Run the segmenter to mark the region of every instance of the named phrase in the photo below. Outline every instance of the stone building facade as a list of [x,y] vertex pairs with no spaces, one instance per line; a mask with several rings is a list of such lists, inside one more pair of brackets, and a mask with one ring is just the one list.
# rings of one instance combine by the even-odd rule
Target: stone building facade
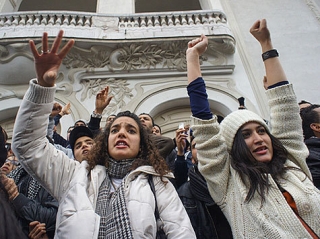
[[41,36],[44,31],[48,32],[50,39],[54,38],[60,29],[64,30],[65,39],[75,39],[75,45],[63,62],[58,75],[56,101],[63,105],[71,103],[71,114],[63,117],[58,130],[65,136],[67,128],[80,118],[88,120],[94,108],[95,94],[106,86],[110,86],[110,93],[115,96],[104,112],[103,122],[111,114],[128,109],[138,114],[144,112],[150,113],[162,128],[163,134],[172,137],[180,122],[188,123],[190,115],[189,101],[186,91],[187,83],[185,53],[188,41],[202,34],[209,36],[209,48],[201,58],[202,70],[207,85],[210,107],[214,113],[223,116],[238,108],[237,98],[244,96],[247,108],[256,112],[265,118],[269,119],[262,81],[264,72],[259,43],[249,34],[249,29],[256,19],[266,18],[271,31],[274,47],[278,49],[283,65],[290,81],[294,83],[298,99],[319,103],[318,92],[320,88],[319,72],[320,48],[319,42],[320,32],[320,0],[275,1],[249,0],[232,1],[208,0],[161,1],[147,0],[63,0],[52,1],[30,0],[0,0],[0,123],[11,136],[15,116],[30,79],[35,77],[32,54],[29,49],[28,40],[33,39],[41,49]]

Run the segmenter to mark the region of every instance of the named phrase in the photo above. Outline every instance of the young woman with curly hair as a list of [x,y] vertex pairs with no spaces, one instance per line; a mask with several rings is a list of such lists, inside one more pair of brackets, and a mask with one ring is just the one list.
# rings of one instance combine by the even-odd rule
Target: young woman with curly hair
[[[136,155],[134,159],[128,160],[131,161],[129,169],[130,171],[135,169],[140,166],[147,165],[152,166],[155,170],[161,177],[168,173],[169,169],[166,163],[160,155],[158,150],[150,139],[147,132],[142,125],[139,117],[135,114],[129,111],[125,111],[119,113],[114,120],[123,117],[131,118],[138,126],[140,138],[139,151],[137,157]],[[88,163],[91,169],[93,169],[95,165],[104,165],[107,169],[111,161],[116,160],[108,154],[108,147],[113,147],[104,139],[109,139],[109,136],[115,134],[117,130],[113,123],[107,126],[106,129],[95,138],[95,144],[88,157]],[[133,133],[131,131],[131,136]]]
[[[39,54],[34,43],[30,40],[30,46],[34,56],[37,79],[31,80],[30,85],[19,111],[14,131],[13,148],[23,167],[44,186],[59,202],[56,227],[56,238],[75,238],[79,239],[98,238],[156,238],[157,226],[154,209],[158,208],[164,231],[168,238],[196,238],[192,226],[185,210],[173,186],[168,179],[173,174],[169,173],[164,160],[152,144],[136,115],[127,111],[120,113],[96,139],[92,146],[87,159],[81,161],[71,160],[61,151],[55,149],[46,139],[47,118],[51,111],[56,88],[55,83],[57,72],[62,60],[75,42],[71,39],[59,53],[58,49],[62,39],[63,31],[60,32],[49,52],[47,32],[43,36],[42,49],[44,53]],[[155,196],[154,196],[149,179],[153,181]]]

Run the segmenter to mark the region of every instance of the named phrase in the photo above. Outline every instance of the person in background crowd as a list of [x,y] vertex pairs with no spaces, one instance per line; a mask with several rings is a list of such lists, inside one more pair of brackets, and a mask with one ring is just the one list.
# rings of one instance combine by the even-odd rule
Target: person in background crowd
[[300,110],[304,108],[308,107],[312,105],[310,102],[303,100],[302,100],[298,103]]
[[53,134],[55,126],[55,123],[54,118],[61,112],[62,108],[62,106],[57,102],[53,103],[53,104],[51,113],[48,118],[49,120],[49,122],[47,130],[47,136],[51,139],[53,138]]
[[0,126],[0,167],[4,164],[6,160],[8,155],[8,151],[6,147],[6,143],[8,139],[8,136],[5,130]]
[[302,124],[304,139],[304,141],[309,151],[309,155],[306,160],[308,166],[312,175],[313,181],[316,187],[320,190],[320,105],[316,104],[300,109],[300,115],[302,119]]
[[112,114],[107,117],[105,128],[106,127],[108,126],[108,124],[112,123],[114,119],[116,116],[115,114]]
[[91,151],[94,144],[94,140],[93,139],[94,137],[92,132],[88,127],[84,126],[78,126],[73,129],[70,135],[70,146],[75,160],[81,163],[83,160],[87,160],[88,155],[90,151]]
[[[72,144],[70,147],[69,136],[71,132],[72,132],[74,128],[81,127],[86,127],[93,133],[90,137],[92,141],[93,137],[100,133],[100,125],[102,117],[102,114],[104,110],[109,104],[112,98],[113,97],[108,95],[109,87],[105,87],[105,88],[98,92],[96,96],[95,103],[95,109],[91,115],[90,120],[88,124],[83,120],[79,120],[75,122],[74,126],[69,127],[68,130],[68,135],[67,140],[60,136],[58,141],[57,144],[54,140],[54,144],[56,148],[64,152],[70,158],[83,161],[82,160],[84,159],[76,159],[76,157],[74,154],[74,149]],[[88,136],[88,133],[84,135]],[[80,155],[77,156],[80,157]],[[62,146],[65,145],[67,146]]]
[[49,238],[46,232],[46,227],[45,223],[41,223],[37,221],[34,221],[29,224],[29,238],[32,239],[49,239]]
[[[54,117],[54,121],[53,134],[52,139],[55,145],[56,144],[60,145],[63,147],[67,148],[69,144],[68,139],[68,135],[70,134],[67,134],[67,139],[66,139],[57,132],[56,127],[60,124],[60,120],[63,116],[68,115],[71,113],[70,107],[71,109],[71,105],[72,104],[68,103],[64,106],[60,108],[62,108],[60,112]],[[52,127],[49,120],[49,123],[48,128]],[[73,129],[74,126],[69,126],[67,133],[69,131],[70,127],[72,127]],[[49,118],[50,120],[50,117]]]
[[86,120],[82,119],[78,119],[74,124],[74,127],[83,126],[87,126],[87,124]]
[[235,238],[319,238],[320,232],[320,192],[313,184],[306,160],[308,149],[304,143],[298,104],[292,86],[288,82],[279,60],[277,51],[273,48],[270,35],[265,19],[255,21],[249,32],[257,39],[261,46],[267,80],[263,82],[266,89],[266,93],[270,109],[272,133],[263,119],[255,113],[248,110],[238,110],[226,116],[220,125],[210,111],[205,85],[202,78],[199,60],[199,56],[204,53],[208,45],[208,39],[205,35],[188,42],[187,57],[188,91],[192,114],[192,128],[195,138],[200,172],[206,180],[211,197],[218,204],[228,220]]
[[[47,125],[47,118],[50,113],[56,89],[55,82],[59,67],[63,59],[75,42],[71,40],[58,52],[63,34],[62,29],[56,38],[50,51],[48,51],[48,35],[44,32],[42,42],[42,54],[38,53],[34,42],[30,40],[30,47],[35,59],[36,79],[30,80],[30,86],[25,95],[18,113],[13,136],[12,147],[20,162],[29,173],[41,181],[59,201],[59,210],[57,216],[57,223],[56,238],[129,238],[155,238],[158,229],[154,212],[156,203],[163,225],[163,230],[168,238],[196,238],[192,226],[184,208],[173,186],[167,178],[172,176],[168,171],[166,164],[153,144],[141,123],[137,115],[127,111],[119,113],[110,126],[97,137],[88,159],[81,162],[70,160],[67,156],[47,142],[44,130]],[[151,189],[151,185],[147,182],[150,177],[155,189],[155,195]],[[27,123],[29,125],[28,130],[23,126]]]
[[160,135],[155,135],[151,132],[153,132],[154,120],[150,114],[146,113],[143,113],[139,114],[139,117],[143,126],[147,131],[150,135],[151,140],[154,142],[159,151],[161,156],[165,159],[171,153],[175,146],[173,141],[171,138]]
[[2,166],[1,169],[1,173],[5,174],[5,175],[9,174],[9,173],[20,165],[20,164],[17,158],[13,155],[12,155],[8,157],[5,162]]
[[152,131],[153,134],[156,135],[161,135],[161,127],[159,125],[155,124],[154,125]]
[[56,216],[58,208],[58,203],[39,183],[39,182],[29,175],[24,169],[21,165],[14,169],[6,176],[2,175],[2,182],[6,189],[9,195],[9,199],[16,216],[22,227],[24,233],[27,237],[29,234],[29,223],[36,221],[40,221],[46,224],[46,232],[49,238],[54,238],[55,224],[56,220]]
[[14,212],[11,207],[10,205],[8,192],[7,191],[2,183],[2,178],[4,174],[0,173],[0,209],[0,238],[5,239],[25,239],[29,238],[23,233],[21,226],[18,221],[14,214]]
[[180,198],[186,209],[198,239],[232,239],[232,232],[229,224],[227,220],[218,205],[213,200],[209,193],[206,181],[200,173],[198,169],[197,149],[195,148],[196,144],[195,139],[192,134],[192,130],[190,130],[190,134],[192,161],[192,167],[187,167],[187,158],[183,151],[185,142],[183,142],[186,136],[182,128],[176,131],[176,139],[178,152],[177,153],[177,159],[175,162],[175,177],[177,184],[177,191]]

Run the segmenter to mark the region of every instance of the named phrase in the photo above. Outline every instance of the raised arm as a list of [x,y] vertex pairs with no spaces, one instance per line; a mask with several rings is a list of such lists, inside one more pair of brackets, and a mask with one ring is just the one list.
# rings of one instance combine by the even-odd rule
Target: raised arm
[[42,51],[40,55],[36,48],[34,41],[30,40],[29,42],[30,48],[32,52],[34,57],[35,67],[37,79],[39,85],[45,87],[51,87],[55,85],[58,70],[64,57],[65,57],[74,44],[74,40],[69,40],[67,44],[62,48],[60,52],[58,52],[62,39],[63,34],[63,30],[60,30],[58,35],[55,40],[50,50],[48,50],[48,35],[45,31],[42,38]]
[[[280,140],[288,152],[290,160],[300,167],[309,177],[310,173],[306,164],[306,159],[308,152],[303,140],[302,124],[299,112],[299,108],[293,88],[291,84],[288,83],[286,76],[279,59],[277,51],[273,47],[269,30],[265,19],[262,19],[255,22],[250,30],[251,34],[257,39],[261,46],[262,52],[262,56],[264,63],[266,74],[263,81],[265,89],[267,89],[266,94],[269,102],[272,130],[271,129],[272,134]],[[278,87],[286,84],[289,84],[285,87]]]
[[250,29],[250,33],[254,36],[261,45],[262,55],[264,62],[265,69],[266,73],[266,78],[264,78],[265,82],[264,81],[265,87],[269,87],[284,81],[287,81],[287,79],[284,71],[278,57],[278,53],[273,47],[269,30],[267,26],[267,23],[265,19],[257,20]]
[[201,35],[201,37],[195,39],[189,42],[188,43],[188,48],[186,52],[187,63],[188,83],[189,84],[199,77],[202,77],[199,58],[206,50],[207,49],[208,41],[207,37],[205,35]]
[[90,120],[88,124],[88,128],[92,131],[94,135],[97,135],[100,131],[100,124],[102,117],[103,112],[104,110],[109,104],[112,98],[113,97],[109,95],[109,88],[108,86],[106,87],[97,93],[95,101],[95,109],[92,114],[90,118]]
[[219,132],[219,124],[217,121],[217,117],[213,117],[210,108],[204,80],[202,79],[199,59],[200,55],[204,53],[208,45],[208,38],[203,35],[202,36],[193,40],[188,43],[188,48],[186,54],[187,64],[188,82],[189,84],[187,88],[190,101],[190,105],[192,113],[192,129],[197,143],[196,147],[199,164],[199,169],[201,173],[206,179],[210,193],[216,203],[223,204],[227,190],[230,164],[227,151],[226,145]]
[[69,158],[62,152],[54,148],[46,139],[46,131],[48,124],[48,117],[52,110],[56,88],[55,83],[57,74],[63,58],[71,48],[75,40],[69,40],[67,44],[59,51],[59,47],[62,39],[63,31],[60,31],[52,46],[51,50],[48,52],[48,37],[47,33],[43,33],[42,45],[43,53],[39,54],[33,41],[30,41],[30,48],[33,53],[37,78],[30,81],[29,88],[25,95],[21,104],[17,115],[13,133],[12,147],[16,155],[23,166],[28,172],[33,177],[43,185],[54,197],[58,199],[65,188],[71,179],[77,163]]
[[198,118],[207,120],[212,118],[212,114],[210,110],[207,93],[206,92],[206,87],[202,77],[199,58],[206,50],[208,45],[208,39],[205,35],[201,35],[201,37],[195,39],[189,42],[188,43],[188,48],[186,52],[187,67],[188,87],[187,87],[190,100],[190,105],[193,116]]

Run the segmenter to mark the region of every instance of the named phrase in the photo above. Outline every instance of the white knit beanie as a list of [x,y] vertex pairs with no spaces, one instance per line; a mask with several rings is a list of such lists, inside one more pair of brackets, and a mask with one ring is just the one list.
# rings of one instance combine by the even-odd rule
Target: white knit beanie
[[267,131],[269,131],[267,124],[265,122],[260,116],[253,112],[248,110],[242,109],[233,112],[225,117],[221,123],[220,126],[220,132],[224,138],[227,145],[227,149],[230,154],[232,148],[235,136],[240,127],[249,122],[256,122],[262,125],[266,128]]

